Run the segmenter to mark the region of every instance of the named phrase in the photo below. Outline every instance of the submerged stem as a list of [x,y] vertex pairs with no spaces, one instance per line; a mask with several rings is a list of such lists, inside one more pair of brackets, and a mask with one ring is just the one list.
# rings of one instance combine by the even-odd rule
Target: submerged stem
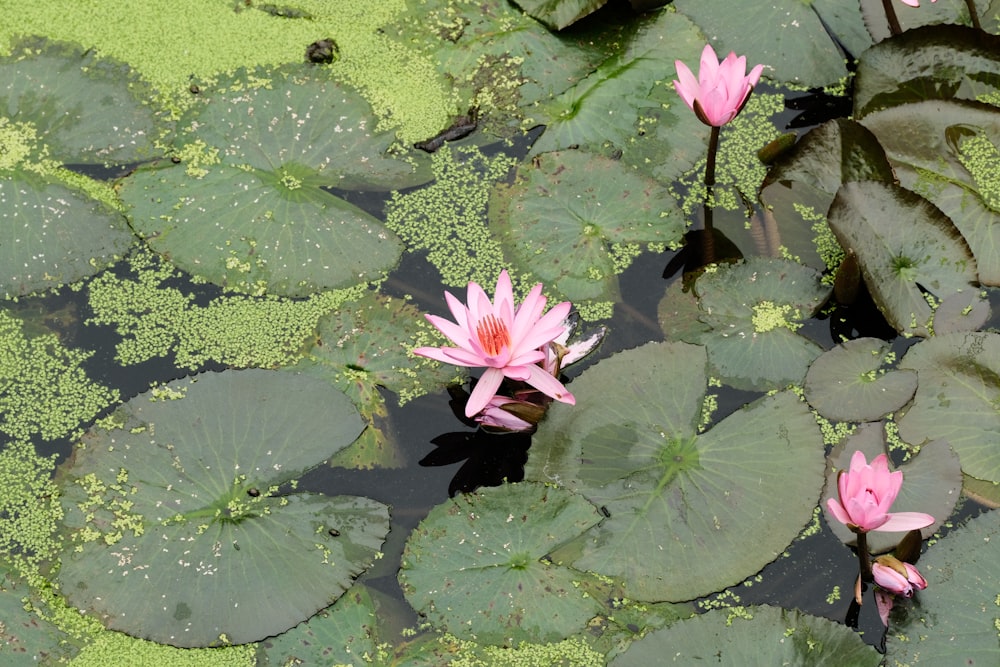
[[716,157],[718,150],[720,127],[712,125],[710,136],[704,179],[706,190],[704,204],[704,214],[703,218],[704,230],[702,242],[702,265],[714,264],[715,258],[713,227],[713,212],[714,200],[713,191],[715,180]]

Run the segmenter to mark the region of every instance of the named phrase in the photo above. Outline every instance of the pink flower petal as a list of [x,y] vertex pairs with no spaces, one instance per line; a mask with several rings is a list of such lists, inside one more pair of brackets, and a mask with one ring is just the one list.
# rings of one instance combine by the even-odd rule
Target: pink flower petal
[[465,407],[465,416],[470,418],[483,410],[490,400],[496,393],[503,379],[504,375],[499,369],[487,368],[471,392]]

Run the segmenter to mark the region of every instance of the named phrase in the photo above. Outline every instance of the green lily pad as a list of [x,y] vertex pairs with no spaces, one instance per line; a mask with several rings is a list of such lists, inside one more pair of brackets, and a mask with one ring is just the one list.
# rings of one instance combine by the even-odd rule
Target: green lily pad
[[[915,458],[911,458],[901,465],[890,467],[903,472],[904,481],[891,512],[923,512],[935,517],[935,523],[920,530],[924,538],[932,536],[951,515],[959,499],[962,486],[962,475],[958,458],[945,440],[935,440],[923,444]],[[877,456],[887,452],[883,423],[866,423],[834,448],[828,457],[825,487],[821,506],[825,508],[826,498],[838,498],[837,471],[849,469],[851,458],[856,450],[862,451],[869,463]],[[906,536],[905,532],[872,531],[867,534],[867,543],[870,551],[877,554],[891,551]],[[833,533],[846,544],[855,545],[857,536],[827,512],[828,523]]]
[[57,580],[72,605],[97,616],[110,628],[166,644],[188,647],[246,643],[285,631],[334,601],[374,559],[388,529],[388,509],[380,503],[361,497],[284,494],[278,489],[352,442],[363,426],[349,398],[323,382],[286,373],[249,370],[206,374],[168,384],[132,399],[113,416],[114,426],[92,428],[60,471],[68,538]]
[[[569,486],[609,511],[610,517],[553,555],[577,567],[623,579],[627,597],[644,600],[686,601],[713,592],[753,574],[780,554],[810,519],[822,485],[823,449],[819,429],[806,404],[789,391],[766,397],[739,410],[704,432],[698,432],[707,382],[707,356],[704,349],[683,343],[652,343],[612,356],[590,368],[572,382],[578,405],[569,410],[553,404],[535,436],[525,471],[526,477]],[[779,512],[763,511],[763,507],[782,508]],[[649,567],[662,561],[670,567]]]
[[930,99],[953,99],[976,100],[1000,93],[1000,37],[961,25],[936,25],[917,28],[880,43],[860,55],[855,83],[854,108],[856,117],[860,118],[877,109]]
[[862,121],[878,138],[886,152],[902,185],[924,196],[948,216],[964,237],[976,258],[979,281],[987,285],[1000,285],[1000,238],[997,231],[1000,214],[995,176],[1000,152],[1000,110],[985,104],[956,100],[930,100],[893,107],[869,114]]
[[[656,154],[656,163],[667,164],[674,160],[673,151],[677,151],[679,164],[668,167],[667,172],[682,173],[685,161],[692,163],[704,153],[708,131],[677,96],[664,70],[664,65],[678,58],[690,63],[697,62],[705,42],[703,37],[691,21],[675,12],[663,10],[622,43],[624,47],[609,56],[583,78],[559,95],[539,103],[532,111],[534,121],[546,125],[546,130],[532,148],[531,155],[578,146],[599,150],[610,145],[629,153],[644,141],[647,131],[654,145],[645,149]],[[634,156],[630,163],[637,164],[644,162],[644,157]]]
[[459,496],[434,508],[409,537],[398,576],[406,597],[417,611],[458,637],[494,644],[515,645],[522,641],[546,642],[559,640],[583,629],[600,608],[597,602],[578,586],[582,574],[546,557],[561,543],[574,537],[603,518],[596,508],[580,495],[532,482],[483,489],[475,494]]
[[909,368],[918,371],[919,383],[914,400],[899,419],[899,434],[907,442],[918,444],[926,440],[941,439],[948,441],[960,458],[962,471],[979,479],[1000,482],[1000,417],[995,406],[1000,404],[1000,334],[982,333],[956,333],[933,337],[910,348],[900,363],[900,368]]
[[121,213],[51,178],[44,178],[20,169],[6,173],[0,168],[0,199],[4,204],[3,223],[0,227],[0,291],[4,298],[22,296],[90,276],[109,265],[125,253],[135,239]]
[[766,72],[769,77],[807,87],[817,87],[836,83],[847,75],[842,56],[814,9],[796,0],[784,0],[763,5],[753,0],[731,0],[723,11],[713,4],[694,0],[676,0],[672,5],[698,25],[705,35],[711,36],[715,49],[721,55],[733,51],[740,55],[746,55],[749,67],[761,62],[767,66]]
[[563,151],[543,154],[520,166],[513,184],[494,185],[489,210],[492,225],[518,269],[530,272],[569,301],[615,300],[618,293],[617,275],[626,269],[641,247],[654,243],[674,245],[681,241],[686,225],[670,193],[654,181],[638,175],[617,161],[581,151]]
[[964,495],[989,508],[994,509],[1000,508],[1000,482],[995,482],[978,479],[963,473],[963,480],[962,491]]
[[589,15],[604,5],[608,0],[514,0],[516,4],[528,14],[552,29],[560,30]]
[[915,193],[900,187],[873,181],[844,183],[829,210],[829,224],[842,246],[855,252],[870,293],[889,323],[902,333],[927,337],[932,311],[925,292],[940,300],[969,289],[977,280],[976,263],[962,235],[949,218],[932,204]]
[[888,361],[889,343],[876,338],[860,338],[840,344],[816,359],[807,373],[804,386],[806,399],[825,418],[836,421],[874,421],[900,408],[911,399],[917,387],[917,373],[907,370],[887,370],[881,367]]
[[358,667],[366,667],[372,663],[366,657],[377,655],[377,611],[371,595],[366,588],[356,584],[342,596],[333,606],[320,612],[307,621],[275,638],[264,640],[258,644],[256,665],[263,667],[270,665],[350,665]]
[[421,357],[414,357],[409,350],[429,342],[426,322],[418,309],[406,301],[368,292],[361,299],[349,303],[320,319],[316,342],[296,368],[326,380],[343,391],[355,402],[369,426],[353,445],[334,456],[330,464],[353,468],[400,467],[405,459],[391,428],[387,428],[388,411],[383,390],[396,392],[400,405],[457,379],[454,369]]
[[[155,113],[145,100],[150,96],[128,66],[96,55],[95,50],[37,40],[28,40],[15,47],[13,55],[0,61],[0,114],[32,125],[50,148],[52,156],[66,164],[123,164],[149,158],[154,154],[154,142],[160,134]],[[80,240],[88,236],[81,232]]]
[[991,314],[991,309],[989,301],[985,294],[975,291],[968,291],[961,293],[956,293],[944,299],[938,306],[934,313],[933,326],[935,335],[942,335],[948,333],[980,330],[988,321]]
[[[969,23],[968,11],[965,0],[937,0],[933,2],[920,2],[918,8],[894,3],[895,12],[903,35],[926,26],[929,29],[937,29],[948,24]],[[891,36],[882,0],[862,0],[854,3],[856,8],[860,4],[861,13],[866,26],[876,42],[881,42],[899,38]],[[985,9],[980,1],[979,13],[987,29],[995,8]]]
[[176,151],[183,163],[145,167],[126,179],[121,195],[129,207],[133,225],[152,247],[189,272],[226,288],[251,293],[270,292],[288,296],[304,296],[316,291],[353,285],[377,277],[395,265],[403,246],[397,237],[370,214],[327,189],[385,189],[413,184],[412,166],[386,157],[393,135],[374,131],[378,121],[365,100],[348,87],[333,80],[297,75],[293,72],[273,74],[273,86],[257,89],[238,79],[209,96],[207,102],[182,120]]
[[69,659],[75,651],[69,642],[69,637],[49,623],[42,620],[33,612],[25,609],[25,604],[23,600],[28,593],[27,587],[0,565],[0,617],[3,621],[0,625],[0,660],[9,667],[33,667],[39,665],[57,664]]
[[[660,316],[666,334],[680,334],[685,341],[705,345],[715,374],[739,389],[771,389],[801,382],[813,360],[822,353],[822,347],[797,333],[797,329],[823,305],[829,296],[830,288],[820,283],[820,274],[813,269],[790,261],[759,258],[752,258],[740,263],[720,265],[698,277],[694,290],[698,295],[698,321],[706,328],[694,326],[690,319],[691,307],[682,303],[694,296],[676,290],[668,291],[660,305]],[[679,330],[670,325],[670,313],[686,312],[689,325]]]
[[839,188],[845,182],[864,180],[877,180],[889,183],[894,181],[892,168],[876,137],[864,126],[848,119],[839,118],[827,122],[809,131],[798,141],[793,150],[781,157],[768,173],[761,189],[760,199],[777,220],[781,244],[804,263],[820,270],[837,267],[843,251],[833,240],[825,221],[825,215]]
[[793,665],[804,667],[835,665],[839,667],[875,667],[880,664],[882,656],[872,647],[867,645],[858,633],[842,624],[794,610],[762,605],[732,609],[715,609],[655,632],[635,642],[621,655],[611,661],[610,667],[641,667],[664,664],[668,661],[678,664],[710,664],[722,666],[743,667],[751,656],[754,665]]
[[891,664],[920,664],[950,666],[988,664],[995,662],[998,646],[996,622],[1000,575],[1000,513],[990,512],[970,521],[929,547],[918,565],[929,586],[911,601],[897,599],[890,620],[886,654]]

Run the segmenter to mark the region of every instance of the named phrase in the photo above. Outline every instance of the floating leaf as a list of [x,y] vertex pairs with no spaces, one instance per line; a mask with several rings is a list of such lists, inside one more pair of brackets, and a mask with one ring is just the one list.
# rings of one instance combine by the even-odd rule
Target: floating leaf
[[608,0],[514,0],[516,4],[528,14],[552,29],[560,30],[589,15],[604,5]]
[[0,566],[0,617],[3,621],[0,625],[0,658],[7,667],[25,667],[61,663],[66,660],[75,652],[71,647],[65,634],[49,623],[42,620],[32,611],[27,610],[24,600],[28,589],[4,568]]
[[944,101],[933,100],[894,107],[870,114],[862,121],[878,138],[886,152],[902,185],[924,196],[948,216],[964,237],[976,258],[979,282],[989,285],[1000,285],[1000,208],[995,177],[1000,143],[1000,110],[984,104],[954,100]]
[[[680,164],[666,168],[666,174],[681,174],[687,161],[692,163],[703,154],[707,130],[678,99],[664,72],[664,63],[679,58],[695,63],[705,42],[695,26],[686,18],[672,11],[661,11],[629,39],[623,40],[624,48],[609,56],[584,78],[558,96],[541,102],[532,109],[534,120],[547,126],[545,132],[532,148],[532,155],[578,146],[599,149],[611,145],[630,152],[643,134],[655,135],[654,146],[644,149],[653,154],[657,163],[668,164],[676,158]],[[643,163],[643,157],[636,155],[630,164]],[[663,109],[666,102],[673,108]]]
[[931,203],[910,191],[896,186],[873,181],[844,183],[830,208],[829,224],[843,247],[854,251],[872,297],[889,323],[902,333],[927,337],[932,311],[925,292],[940,300],[969,288],[977,280],[976,263],[963,237],[948,218]]
[[634,643],[621,655],[611,661],[610,667],[641,667],[663,664],[668,660],[678,664],[696,664],[710,660],[713,665],[739,667],[747,666],[749,655],[756,665],[793,665],[807,667],[835,664],[839,667],[875,667],[881,663],[882,656],[872,647],[868,646],[857,632],[839,623],[793,610],[762,605],[735,609],[714,609],[650,634]]
[[540,155],[529,164],[521,164],[514,183],[494,185],[489,211],[492,223],[518,267],[530,272],[570,301],[601,300],[614,301],[618,293],[617,275],[624,271],[641,248],[653,243],[674,245],[680,242],[686,225],[672,196],[656,182],[636,174],[619,162],[582,151],[561,151]]
[[162,643],[187,647],[252,642],[288,629],[334,601],[374,559],[388,529],[388,508],[365,497],[282,494],[278,488],[352,442],[363,426],[348,397],[323,382],[286,373],[250,370],[207,374],[171,383],[133,399],[112,417],[118,426],[93,428],[60,471],[68,535],[58,579],[71,604],[100,617],[108,627]]
[[876,338],[860,338],[845,342],[826,352],[814,361],[806,376],[804,386],[806,399],[825,418],[836,421],[874,421],[900,408],[913,396],[917,386],[916,372],[905,370],[887,370],[881,368],[888,361],[889,343]]
[[318,326],[319,337],[297,368],[327,380],[345,392],[354,402],[370,425],[355,444],[334,456],[332,464],[355,468],[396,467],[402,465],[403,455],[390,429],[385,427],[388,414],[383,389],[395,392],[401,404],[455,380],[455,369],[412,355],[410,351],[426,331],[425,320],[417,308],[405,301],[369,292],[357,301],[349,303],[321,319]]
[[357,583],[341,597],[333,606],[320,612],[307,621],[276,637],[258,643],[256,664],[262,667],[269,665],[347,665],[365,667],[371,664],[369,658],[377,654],[377,611],[369,591]]
[[855,83],[854,104],[855,116],[860,118],[877,109],[930,99],[953,99],[976,100],[1000,93],[1000,37],[961,25],[933,25],[909,30],[894,38],[883,41],[860,55]]
[[[951,515],[959,499],[962,482],[962,476],[958,458],[944,440],[934,440],[923,444],[915,458],[892,468],[903,472],[904,482],[892,507],[891,512],[923,512],[935,517],[936,522],[920,530],[925,538],[934,534]],[[883,423],[868,423],[862,425],[851,435],[834,448],[828,458],[823,506],[828,498],[838,498],[837,474],[841,470],[848,470],[854,451],[862,451],[869,463],[877,456],[887,452]],[[896,547],[907,533],[874,531],[867,534],[868,547],[872,553],[884,553]],[[839,521],[830,519],[828,523],[833,533],[846,544],[855,544],[858,537]],[[827,512],[828,519],[832,516]]]
[[934,312],[933,326],[935,335],[941,335],[949,333],[978,330],[984,326],[990,318],[991,312],[990,304],[984,293],[973,291],[953,294],[942,301]]
[[907,442],[918,444],[926,440],[943,439],[949,443],[960,458],[963,472],[979,479],[1000,482],[1000,415],[995,408],[1000,402],[1000,335],[993,333],[955,333],[931,338],[910,348],[900,363],[900,368],[910,368],[918,371],[919,385],[913,402],[899,419],[899,434]]
[[[32,125],[50,148],[53,157],[67,164],[124,164],[153,156],[153,143],[161,134],[154,113],[145,100],[150,95],[140,85],[128,66],[96,55],[96,50],[35,40],[30,40],[16,47],[12,56],[0,62],[0,114]],[[87,234],[81,233],[78,238],[86,240]]]
[[578,585],[582,574],[545,557],[558,545],[576,536],[603,517],[582,495],[532,482],[483,489],[475,494],[459,496],[433,508],[407,541],[399,576],[406,597],[418,611],[456,636],[486,643],[515,645],[522,641],[556,641],[583,629],[600,607]]
[[776,557],[809,520],[822,484],[823,455],[820,431],[806,405],[788,391],[767,397],[736,412],[703,433],[698,432],[706,383],[706,355],[703,349],[682,343],[651,343],[598,362],[573,382],[577,406],[552,405],[534,440],[525,477],[567,485],[608,510],[610,517],[555,554],[577,567],[624,579],[628,597],[646,600],[686,600],[705,595],[751,575]]
[[183,269],[229,289],[253,293],[272,292],[289,296],[303,296],[316,291],[352,285],[377,277],[397,263],[401,250],[401,242],[372,215],[324,188],[379,189],[413,184],[410,165],[385,157],[393,136],[373,130],[377,123],[366,101],[350,88],[334,81],[291,74],[275,76],[272,86],[257,89],[237,80],[209,97],[207,104],[183,119],[177,151],[184,164],[144,168],[126,179],[122,192],[136,230],[157,250]]
[[[699,327],[687,326],[679,332],[684,341],[706,345],[713,370],[729,384],[742,389],[771,389],[802,381],[810,364],[823,350],[818,344],[798,334],[797,329],[822,306],[829,296],[830,288],[821,284],[819,272],[790,261],[752,258],[741,263],[720,265],[698,277],[694,291],[698,294],[698,321],[707,328],[699,333]],[[690,313],[690,307],[676,303],[692,297],[675,290],[668,292],[659,307],[665,332],[671,331],[670,312]]]
[[124,254],[135,239],[121,213],[58,182],[21,170],[6,173],[0,168],[0,201],[4,202],[0,220],[0,294],[9,299],[81,279],[97,272]]
[[761,200],[777,221],[781,243],[808,265],[820,270],[835,267],[842,255],[842,249],[835,244],[825,223],[825,215],[839,187],[846,182],[862,180],[893,182],[894,177],[891,166],[875,136],[864,126],[848,119],[838,118],[810,130],[798,142],[793,150],[779,160],[766,176],[760,195]]
[[716,50],[722,55],[730,51],[746,56],[750,66],[760,63],[766,64],[768,76],[807,87],[817,87],[836,83],[847,75],[842,56],[814,9],[796,0],[784,0],[763,5],[753,0],[730,0],[723,12],[714,4],[691,0],[675,0],[674,6],[698,25],[705,35],[711,36]]
[[919,568],[928,583],[928,589],[917,594],[913,601],[897,600],[890,618],[890,631],[887,637],[887,656],[891,664],[966,665],[987,665],[995,662],[997,651],[997,582],[1000,578],[1000,513],[990,512],[965,523],[962,527],[931,545],[920,561]]

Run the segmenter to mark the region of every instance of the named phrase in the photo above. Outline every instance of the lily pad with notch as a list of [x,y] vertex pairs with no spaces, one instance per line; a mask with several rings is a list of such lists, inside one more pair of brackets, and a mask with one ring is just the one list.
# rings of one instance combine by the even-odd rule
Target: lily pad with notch
[[839,667],[875,667],[881,663],[882,656],[872,647],[867,645],[858,633],[843,624],[797,611],[764,605],[731,609],[723,608],[711,610],[652,633],[636,641],[622,654],[611,661],[610,667],[641,667],[664,663],[665,655],[678,664],[697,664],[711,655],[711,664],[723,667],[742,667],[747,664],[747,657],[752,656],[756,664],[812,666],[835,664]]
[[[706,345],[713,371],[728,384],[740,389],[767,390],[801,382],[813,360],[822,353],[822,346],[796,332],[828,299],[831,288],[820,283],[820,272],[794,262],[774,259],[751,258],[739,263],[718,265],[698,277],[693,292],[698,295],[698,322],[705,326],[702,330],[690,321],[691,307],[682,303],[692,297],[677,290],[668,291],[659,307],[665,333],[679,335],[687,342]],[[685,313],[685,326],[676,330],[668,320],[672,312]]]
[[598,362],[573,381],[577,406],[553,404],[535,436],[525,472],[527,478],[565,485],[608,510],[608,518],[554,553],[553,558],[593,572],[622,579],[627,597],[650,601],[683,601],[709,594],[752,575],[779,555],[809,520],[823,484],[823,450],[821,433],[807,405],[791,392],[781,392],[747,405],[703,432],[701,428],[708,373],[706,349],[679,342],[649,343]]
[[523,641],[542,642],[557,641],[584,629],[587,623],[602,607],[579,583],[587,576],[547,556],[558,546],[605,518],[596,507],[581,496],[564,489],[529,482],[482,489],[474,494],[461,495],[433,508],[408,539],[398,577],[405,595],[416,610],[458,637],[491,644],[516,645]]
[[1000,334],[985,332],[960,333],[936,336],[911,347],[900,362],[900,368],[909,368],[918,371],[919,385],[913,401],[898,420],[900,436],[906,441],[918,445],[927,440],[946,439],[960,458],[962,471],[978,479],[1000,482],[1000,415],[995,407],[1000,403]]
[[917,375],[915,371],[885,369],[890,346],[888,342],[874,338],[860,338],[845,342],[826,352],[814,361],[806,375],[804,387],[806,399],[825,418],[836,421],[875,421],[900,408],[911,399],[917,387]]
[[377,277],[394,266],[403,250],[400,240],[369,212],[330,190],[383,190],[412,185],[421,180],[412,165],[387,155],[394,135],[376,130],[378,122],[366,100],[347,85],[314,72],[311,76],[293,69],[269,73],[270,86],[257,88],[249,74],[238,75],[205,97],[205,103],[182,118],[174,152],[181,164],[162,163],[143,168],[125,180],[122,192],[135,228],[154,249],[188,272],[229,289],[252,293],[270,292],[287,296],[304,296],[320,290],[351,286]]
[[0,115],[31,125],[49,146],[51,157],[61,163],[79,165],[128,164],[157,155],[153,144],[165,134],[165,124],[148,102],[151,93],[127,65],[97,55],[94,49],[85,50],[80,46],[32,38],[21,42],[12,49],[12,55],[0,61]]
[[651,244],[676,244],[680,242],[686,225],[673,197],[656,182],[639,175],[617,161],[587,152],[570,150],[546,153],[519,167],[513,184],[495,184],[491,197],[490,211],[491,227],[497,230],[508,255],[521,267],[573,302],[588,300],[614,300],[618,292],[617,274],[625,270],[631,259],[629,247],[639,248]]
[[113,425],[92,427],[58,473],[65,508],[66,544],[57,581],[71,604],[101,619],[110,628],[173,646],[196,647],[252,642],[287,630],[337,599],[375,558],[388,530],[388,507],[369,498],[292,493],[297,477],[351,443],[364,426],[349,398],[327,384],[311,378],[261,370],[209,373],[169,383],[130,400],[113,415]]

